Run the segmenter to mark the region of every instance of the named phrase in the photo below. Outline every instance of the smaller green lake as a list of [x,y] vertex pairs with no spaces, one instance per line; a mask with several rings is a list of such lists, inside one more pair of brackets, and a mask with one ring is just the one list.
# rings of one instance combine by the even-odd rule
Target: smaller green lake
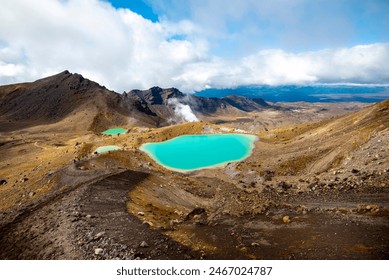
[[104,135],[113,135],[124,134],[128,131],[126,129],[120,128],[111,128],[101,133]]
[[140,150],[145,152],[155,161],[166,168],[178,171],[189,171],[220,166],[230,162],[240,161],[250,156],[254,147],[254,142],[259,138],[253,135],[239,134],[211,134],[207,135],[190,135],[180,136],[163,142],[153,143],[146,143],[140,146]]
[[103,153],[116,150],[120,150],[121,148],[117,146],[111,145],[113,146],[102,146],[96,149],[95,152],[98,153]]

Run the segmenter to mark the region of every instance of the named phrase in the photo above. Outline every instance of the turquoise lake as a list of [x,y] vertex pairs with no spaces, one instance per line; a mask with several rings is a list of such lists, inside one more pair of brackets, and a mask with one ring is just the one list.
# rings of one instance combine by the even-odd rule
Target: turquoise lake
[[211,134],[207,135],[190,135],[180,136],[163,142],[153,143],[148,143],[141,145],[140,150],[145,152],[155,161],[166,168],[178,171],[189,171],[220,166],[230,162],[240,161],[250,156],[254,146],[254,142],[258,139],[255,135],[237,134]]
[[102,146],[98,148],[94,151],[98,153],[103,153],[111,151],[118,150],[121,148],[117,146]]
[[122,128],[111,128],[101,133],[104,135],[114,135],[123,134],[127,132],[127,130]]

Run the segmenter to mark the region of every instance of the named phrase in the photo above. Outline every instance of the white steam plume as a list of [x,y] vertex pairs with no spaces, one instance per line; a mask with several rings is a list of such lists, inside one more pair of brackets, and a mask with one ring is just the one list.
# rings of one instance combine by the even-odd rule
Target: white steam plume
[[182,118],[184,121],[189,122],[195,122],[200,120],[195,116],[190,106],[185,104],[180,103],[177,99],[178,98],[173,98],[168,100],[168,104],[174,106],[174,111],[177,117]]

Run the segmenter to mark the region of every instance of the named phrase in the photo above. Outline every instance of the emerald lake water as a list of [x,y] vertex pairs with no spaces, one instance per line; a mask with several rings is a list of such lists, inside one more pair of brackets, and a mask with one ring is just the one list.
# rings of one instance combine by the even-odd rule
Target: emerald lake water
[[254,147],[254,142],[258,139],[255,135],[237,134],[211,134],[209,135],[188,135],[177,137],[167,141],[156,143],[148,143],[141,145],[140,150],[145,152],[155,161],[166,168],[178,171],[189,171],[220,166],[230,162],[240,161],[248,157],[251,153]]
[[127,130],[122,128],[111,128],[101,133],[104,135],[114,135],[123,134],[127,132]]
[[116,150],[120,150],[120,147],[116,146],[102,146],[98,148],[94,151],[98,153],[103,153]]

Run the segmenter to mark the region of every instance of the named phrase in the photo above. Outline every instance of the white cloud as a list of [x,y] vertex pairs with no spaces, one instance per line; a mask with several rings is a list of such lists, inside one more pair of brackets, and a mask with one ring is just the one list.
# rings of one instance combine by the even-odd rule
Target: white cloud
[[279,84],[287,84],[313,82],[375,82],[373,81],[382,82],[389,80],[389,65],[385,62],[389,57],[389,44],[374,44],[370,45],[361,45],[350,48],[330,49],[313,52],[306,52],[295,54],[277,50],[262,51],[254,55],[247,57],[243,60],[243,66],[247,67],[252,75],[256,76],[251,78],[254,83]]
[[206,62],[194,63],[186,67],[184,72],[175,78],[175,83],[180,84],[188,90],[199,90],[209,87],[227,88],[241,85],[264,84],[272,85],[289,84],[301,84],[317,82],[334,83],[338,82],[367,83],[388,83],[389,79],[389,44],[371,44],[339,49],[330,49],[313,52],[289,53],[282,50],[263,50],[254,54],[232,62],[220,59],[216,59]]
[[0,83],[8,83],[35,79],[67,69],[72,72],[78,72],[105,85],[118,91],[129,90],[135,87],[143,88],[155,85],[166,86],[171,84],[170,77],[175,75],[183,65],[200,59],[206,54],[207,46],[202,42],[172,39],[173,35],[190,34],[194,28],[189,21],[183,21],[173,24],[165,21],[154,23],[129,10],[123,9],[116,10],[109,4],[95,0],[70,0],[66,1],[50,0],[29,1],[25,0],[7,1],[0,11]]
[[0,84],[29,81],[59,72],[65,69],[81,74],[119,92],[136,88],[144,89],[157,85],[163,87],[176,87],[186,92],[190,92],[208,87],[231,87],[250,84],[283,84],[315,82],[344,82],[389,83],[389,44],[380,44],[362,45],[349,48],[328,49],[312,52],[293,53],[278,49],[259,50],[250,55],[230,60],[210,55],[210,45],[205,36],[200,36],[205,29],[188,20],[172,22],[165,18],[155,23],[145,19],[137,14],[125,9],[115,9],[107,3],[96,0],[41,0],[37,1],[16,0],[3,3],[0,12]]

